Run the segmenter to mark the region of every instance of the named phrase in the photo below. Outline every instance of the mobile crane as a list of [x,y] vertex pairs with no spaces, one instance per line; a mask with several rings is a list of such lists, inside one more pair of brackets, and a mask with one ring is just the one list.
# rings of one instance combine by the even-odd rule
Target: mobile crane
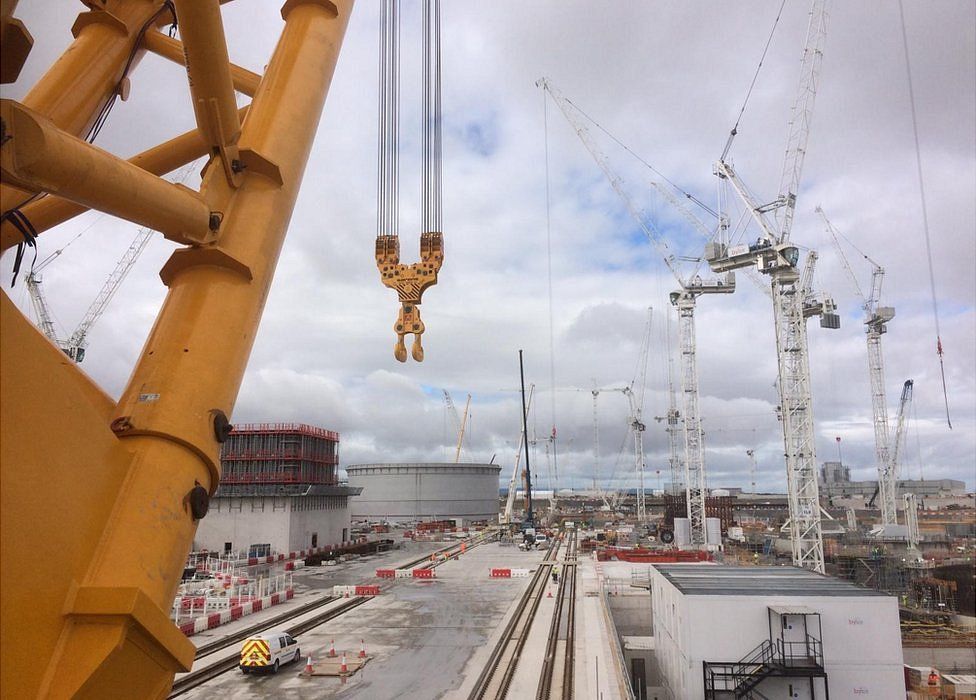
[[[5,656],[0,682],[7,697],[162,698],[168,694],[175,672],[190,669],[196,649],[167,617],[198,524],[220,479],[219,448],[232,429],[229,423],[352,9],[352,0],[286,0],[281,11],[285,24],[263,78],[230,63],[218,0],[106,0],[89,4],[73,26],[74,42],[21,101],[0,100],[0,153],[2,222],[0,250],[29,245],[48,228],[91,207],[155,230],[180,246],[160,272],[169,294],[118,402],[104,392],[17,310],[5,292],[0,297],[0,477],[2,481],[2,644]],[[89,142],[147,50],[186,67],[197,128],[125,161]],[[14,18],[17,1],[0,3],[2,81],[14,82],[30,48],[29,30]],[[171,183],[160,177],[203,155],[211,156],[199,192]],[[253,97],[243,123],[234,91]],[[158,30],[178,20],[180,41]],[[58,517],[37,517],[41,509]]]

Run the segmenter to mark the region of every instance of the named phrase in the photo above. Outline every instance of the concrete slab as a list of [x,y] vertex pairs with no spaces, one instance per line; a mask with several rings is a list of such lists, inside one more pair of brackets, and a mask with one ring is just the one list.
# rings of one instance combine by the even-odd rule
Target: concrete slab
[[399,580],[387,593],[314,630],[299,636],[303,655],[311,653],[316,664],[325,659],[332,639],[338,652],[346,651],[349,661],[357,656],[362,638],[373,660],[356,674],[347,679],[325,676],[301,677],[305,659],[283,670],[277,676],[229,673],[185,695],[190,698],[321,698],[335,697],[380,700],[387,698],[466,698],[462,687],[475,656],[490,652],[491,641],[530,579],[489,579],[490,567],[535,567],[545,554],[541,552],[523,552],[493,543],[469,549],[459,560],[452,560],[437,567],[435,580]]

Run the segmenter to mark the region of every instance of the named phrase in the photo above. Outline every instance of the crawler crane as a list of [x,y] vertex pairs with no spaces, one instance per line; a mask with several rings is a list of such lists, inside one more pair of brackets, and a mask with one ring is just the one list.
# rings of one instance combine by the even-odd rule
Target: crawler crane
[[[51,227],[92,208],[156,231],[179,246],[159,274],[169,292],[118,401],[106,394],[16,308],[6,293],[0,294],[0,463],[3,545],[0,566],[1,645],[5,653],[0,678],[4,696],[20,698],[165,698],[177,672],[190,669],[196,649],[168,616],[196,530],[220,481],[220,445],[229,436],[231,416],[352,11],[352,0],[288,0],[282,5],[283,29],[262,77],[230,63],[218,0],[101,0],[89,3],[72,28],[73,43],[21,100],[0,99],[1,250],[29,247]],[[197,128],[126,160],[90,143],[148,51],[185,67]],[[15,19],[16,0],[0,2],[2,82],[14,82],[31,46],[29,29]],[[202,156],[210,156],[199,192],[161,177]],[[243,121],[234,92],[252,97]],[[178,21],[180,41],[159,30]]]

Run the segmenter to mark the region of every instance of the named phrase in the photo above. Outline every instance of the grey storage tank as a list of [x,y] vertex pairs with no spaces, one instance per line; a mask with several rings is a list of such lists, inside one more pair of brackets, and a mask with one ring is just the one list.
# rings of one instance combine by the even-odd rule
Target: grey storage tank
[[385,463],[352,465],[346,468],[350,487],[362,487],[362,493],[350,500],[352,520],[378,520],[401,521],[455,519],[459,525],[477,521],[497,521],[499,513],[499,474],[501,467],[493,464],[473,463]]

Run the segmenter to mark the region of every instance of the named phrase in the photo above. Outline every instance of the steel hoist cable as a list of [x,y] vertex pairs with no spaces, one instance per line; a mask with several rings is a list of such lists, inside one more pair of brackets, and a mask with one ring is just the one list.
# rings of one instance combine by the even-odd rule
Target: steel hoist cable
[[441,59],[440,0],[423,0],[422,59],[422,227],[419,262],[408,265],[400,263],[398,227],[399,211],[399,145],[400,107],[399,65],[400,23],[399,0],[384,0],[381,13],[381,35],[379,55],[378,157],[377,170],[377,223],[375,259],[383,284],[399,293],[400,309],[394,328],[397,338],[393,354],[399,362],[406,362],[405,335],[414,335],[410,356],[419,363],[425,357],[420,337],[425,329],[419,309],[423,292],[435,284],[443,261],[442,204]]
[[943,346],[941,338],[938,301],[936,289],[932,251],[920,151],[917,118],[904,14],[903,1],[899,0],[899,9],[905,58],[907,81],[911,111],[919,190],[925,243],[929,273],[934,320],[937,339],[936,348],[940,368],[946,415],[948,427],[952,428],[945,374]]

